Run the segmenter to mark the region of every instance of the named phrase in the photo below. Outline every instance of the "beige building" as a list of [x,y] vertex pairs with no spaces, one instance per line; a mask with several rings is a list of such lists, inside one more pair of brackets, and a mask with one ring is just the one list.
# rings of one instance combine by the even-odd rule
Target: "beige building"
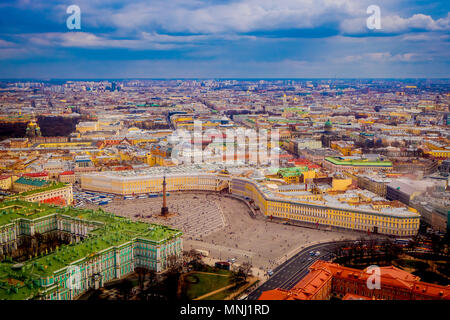
[[58,179],[59,177],[59,181],[63,183],[69,183],[74,184],[76,180],[75,172],[73,171],[66,171],[61,173],[60,172]]
[[50,178],[56,178],[60,172],[64,171],[64,165],[62,162],[58,161],[48,161],[44,166],[44,170],[49,173],[48,174]]
[[11,189],[12,185],[12,176],[8,175],[1,175],[0,178],[0,189],[4,190],[8,190]]
[[36,179],[25,177],[20,177],[20,178],[13,182],[12,187],[13,191],[18,193],[27,192],[33,190],[42,188],[48,185],[50,183],[49,182],[43,179]]
[[[73,195],[72,184],[67,184],[60,183],[56,184],[52,184],[42,188],[35,189],[20,193],[10,197],[16,199],[33,202],[59,203],[62,205],[69,205],[73,203]],[[64,204],[60,201],[57,200],[64,200]]]
[[368,190],[382,197],[386,197],[387,189],[387,184],[391,182],[392,180],[387,178],[383,178],[373,177],[365,175],[361,174],[363,175],[358,175],[356,176],[357,180],[357,184],[359,188]]

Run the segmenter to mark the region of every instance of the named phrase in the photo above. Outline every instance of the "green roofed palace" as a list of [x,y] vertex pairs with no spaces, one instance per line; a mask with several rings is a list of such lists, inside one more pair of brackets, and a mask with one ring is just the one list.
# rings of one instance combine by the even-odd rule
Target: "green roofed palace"
[[[159,272],[165,272],[172,262],[181,257],[182,251],[182,235],[181,231],[164,226],[133,221],[101,210],[76,209],[71,207],[60,207],[16,200],[0,202],[0,299],[15,300],[32,299],[65,300],[73,299],[91,288],[99,288],[105,283],[125,276],[133,272],[136,267],[142,267]],[[33,254],[24,255],[24,245],[43,240],[45,237],[58,240],[58,245]]]

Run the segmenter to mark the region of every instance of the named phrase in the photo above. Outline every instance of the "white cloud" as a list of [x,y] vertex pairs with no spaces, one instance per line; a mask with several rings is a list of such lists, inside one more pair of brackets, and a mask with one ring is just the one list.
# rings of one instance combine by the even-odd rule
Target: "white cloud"
[[[241,39],[252,40],[257,37],[251,36],[229,35],[197,35],[177,36],[164,34],[160,34],[155,32],[141,32],[135,37],[131,39],[127,38],[115,38],[105,35],[98,35],[87,32],[56,32],[54,33],[40,33],[15,35],[14,37],[21,42],[32,46],[43,47],[89,48],[96,49],[119,48],[124,48],[134,50],[169,50],[183,47],[188,47],[196,43],[207,42],[211,40],[234,40]],[[12,43],[0,40],[0,47],[5,46]]]
[[366,24],[366,17],[361,17],[344,20],[340,25],[341,31],[345,34],[364,34],[368,33],[381,34],[387,33],[388,34],[395,34],[411,32],[416,30],[423,31],[450,31],[450,12],[447,17],[434,20],[430,15],[419,14],[415,14],[408,18],[403,18],[397,15],[383,15],[383,11],[381,14],[381,29],[372,31],[367,29]]
[[68,47],[89,48],[93,48],[97,49],[102,48],[123,48],[139,50],[146,49],[161,50],[176,49],[176,44],[169,43],[168,39],[163,37],[159,37],[155,34],[151,35],[143,33],[140,38],[134,39],[114,39],[104,36],[86,32],[63,32],[61,33],[50,33],[28,34],[20,35],[21,38],[33,45],[52,47]]
[[432,58],[423,54],[414,53],[410,52],[398,54],[394,54],[394,55],[389,52],[374,52],[370,53],[366,53],[358,55],[348,55],[340,59],[334,59],[339,60],[343,62],[349,63],[358,62],[362,63],[367,62],[376,62],[380,63],[393,62],[407,62],[424,61],[428,61],[432,59]]
[[146,1],[141,1],[126,5],[119,10],[103,10],[100,15],[88,17],[88,23],[93,23],[116,27],[122,30],[130,30],[146,28],[155,28],[169,32],[210,33],[243,33],[262,30],[306,28],[313,28],[326,23],[337,23],[341,19],[364,13],[365,8],[360,1],[347,0],[241,0],[222,4],[213,4],[204,2],[152,1],[151,5]]

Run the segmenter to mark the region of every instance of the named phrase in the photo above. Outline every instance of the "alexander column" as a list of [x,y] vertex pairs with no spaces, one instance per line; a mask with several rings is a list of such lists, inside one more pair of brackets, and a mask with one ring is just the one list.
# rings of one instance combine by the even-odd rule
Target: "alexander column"
[[166,216],[169,212],[168,213],[168,208],[166,202],[166,184],[165,175],[163,179],[163,185],[162,183],[163,189],[163,205],[161,209],[161,214],[162,216]]

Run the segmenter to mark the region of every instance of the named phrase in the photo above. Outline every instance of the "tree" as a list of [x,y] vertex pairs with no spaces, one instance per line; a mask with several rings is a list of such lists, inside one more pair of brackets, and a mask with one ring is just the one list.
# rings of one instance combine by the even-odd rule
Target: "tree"
[[385,262],[389,262],[394,256],[394,252],[392,249],[392,245],[391,241],[387,240],[385,240],[382,244],[381,249],[382,247],[383,257]]
[[419,243],[418,244],[418,239],[419,238],[415,237],[411,239],[410,240],[408,243],[406,248],[410,251],[414,251],[416,247],[417,247]]
[[335,258],[336,259],[341,258],[343,253],[342,247],[340,246],[335,246],[334,248],[333,246],[332,252]]
[[119,283],[118,288],[120,292],[123,296],[124,298],[124,300],[128,300],[133,287],[131,280],[127,279],[125,279]]
[[237,283],[241,282],[246,281],[249,275],[251,275],[251,273],[252,265],[248,262],[244,262],[243,264],[238,267],[237,271],[232,274],[232,280]]
[[252,273],[252,267],[251,263],[247,262],[245,262],[240,266],[240,270],[241,268],[245,277],[244,281],[245,280],[246,280],[248,276],[250,276]]
[[368,242],[367,247],[367,251],[370,256],[371,261],[373,261],[375,257],[376,251],[376,241],[373,239],[372,239]]
[[188,257],[190,257],[191,261],[193,260],[197,260],[197,261],[202,259],[202,258],[201,254],[194,249],[191,249],[188,253]]
[[148,277],[149,281],[148,282],[148,288],[149,288],[154,284],[157,282],[157,275],[155,271],[153,270],[149,270]]
[[172,272],[181,272],[183,264],[182,259],[181,259],[175,254],[171,255],[167,258],[167,265],[169,269],[171,269]]
[[188,254],[188,257],[190,258],[190,262],[189,260],[188,265],[192,267],[192,269],[197,270],[203,270],[204,266],[204,264],[202,260],[202,255],[195,250],[196,249],[191,249]]
[[242,270],[240,269],[236,270],[238,271],[232,273],[231,278],[233,282],[238,283],[245,281],[245,276]]
[[438,235],[434,234],[432,234],[431,239],[431,248],[434,255],[439,255],[443,252],[444,244],[444,243]]
[[191,252],[193,250],[188,251],[187,250],[183,251],[183,262],[187,264],[188,263],[191,261],[192,257]]
[[150,270],[144,267],[136,267],[135,270],[138,276],[138,280],[139,286],[141,293],[142,293],[144,289],[144,285],[146,276],[149,272]]

